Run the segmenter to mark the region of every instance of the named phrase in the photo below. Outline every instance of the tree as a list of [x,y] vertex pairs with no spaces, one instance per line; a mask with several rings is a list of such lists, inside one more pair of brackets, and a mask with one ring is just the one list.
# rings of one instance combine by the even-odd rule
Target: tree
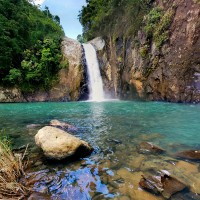
[[77,40],[81,43],[85,43],[87,41],[85,37],[84,39],[84,36],[80,34],[77,36]]
[[100,35],[104,36],[108,35],[124,35],[128,33],[129,35],[134,34],[138,31],[141,25],[144,16],[147,12],[153,0],[86,0],[86,6],[83,6],[78,16],[79,20],[83,27],[83,36],[88,40]]
[[[42,88],[46,88],[50,86],[53,79],[53,73],[56,77],[56,74],[60,68],[61,54],[61,49],[60,47],[61,39],[64,35],[64,31],[60,25],[60,18],[51,14],[48,7],[45,7],[44,11],[39,10],[38,7],[26,0],[0,0],[0,72],[0,85],[17,85],[23,88],[33,90],[35,83]],[[46,77],[43,82],[42,77]]]

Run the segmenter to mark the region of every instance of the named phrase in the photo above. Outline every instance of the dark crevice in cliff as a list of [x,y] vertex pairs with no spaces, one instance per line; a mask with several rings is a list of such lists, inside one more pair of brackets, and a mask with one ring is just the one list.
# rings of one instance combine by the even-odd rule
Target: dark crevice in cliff
[[86,62],[84,49],[82,45],[81,44],[82,52],[82,56],[81,61],[83,68],[83,78],[80,84],[80,98],[77,100],[81,101],[84,101],[89,99],[89,92],[88,83],[87,66]]

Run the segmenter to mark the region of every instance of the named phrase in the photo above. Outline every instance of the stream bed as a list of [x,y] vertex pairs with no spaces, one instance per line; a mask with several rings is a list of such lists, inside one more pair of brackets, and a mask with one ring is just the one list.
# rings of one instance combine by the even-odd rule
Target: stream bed
[[[143,174],[154,174],[161,170],[166,170],[183,182],[188,185],[186,189],[171,196],[171,200],[185,200],[200,199],[200,181],[199,162],[182,159],[176,157],[177,152],[188,150],[200,150],[200,105],[186,104],[178,104],[158,102],[111,101],[106,102],[70,102],[48,103],[26,103],[0,104],[0,129],[4,131],[11,139],[13,143],[13,148],[18,148],[29,143],[29,149],[30,159],[33,159],[33,167],[27,174],[27,179],[34,180],[33,187],[35,191],[46,193],[52,199],[87,200],[91,199],[96,200],[102,199],[143,200],[154,200],[165,199],[162,195],[150,193],[140,188],[139,183]],[[91,144],[95,150],[90,156],[79,160],[67,160],[58,163],[49,161],[44,158],[34,142],[34,136],[40,128],[49,124],[51,119],[55,119],[75,125],[76,129],[72,134]],[[160,154],[142,153],[138,151],[138,147],[142,142],[151,142],[165,150],[166,153]]]

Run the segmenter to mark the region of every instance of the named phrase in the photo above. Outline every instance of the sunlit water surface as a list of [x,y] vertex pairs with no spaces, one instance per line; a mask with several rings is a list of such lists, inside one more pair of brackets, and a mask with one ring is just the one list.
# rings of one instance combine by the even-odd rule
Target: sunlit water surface
[[[50,120],[56,119],[70,123],[77,127],[77,132],[71,133],[88,142],[95,148],[95,152],[87,158],[76,161],[67,162],[60,164],[44,163],[44,170],[40,173],[47,173],[49,177],[50,181],[43,180],[35,184],[35,190],[40,191],[41,187],[48,186],[48,191],[54,198],[63,199],[100,199],[119,198],[121,193],[117,186],[110,184],[110,179],[121,169],[127,169],[132,172],[139,171],[133,168],[129,161],[136,156],[136,148],[139,143],[143,141],[149,141],[165,149],[170,154],[187,149],[200,149],[200,126],[199,122],[200,116],[200,105],[163,103],[161,102],[141,102],[119,101],[112,102],[78,102],[56,103],[33,103],[11,104],[0,104],[0,126],[11,138],[14,144],[14,148],[29,143],[31,148],[30,151],[37,149],[34,143],[34,136],[41,127],[48,124]],[[40,126],[33,129],[26,127],[31,124],[39,124]],[[126,197],[132,199],[128,193]]]

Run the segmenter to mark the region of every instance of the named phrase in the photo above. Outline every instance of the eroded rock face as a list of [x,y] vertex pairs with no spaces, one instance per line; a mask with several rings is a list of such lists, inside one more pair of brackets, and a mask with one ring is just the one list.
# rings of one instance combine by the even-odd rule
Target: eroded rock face
[[64,131],[54,127],[48,126],[46,126],[41,129],[38,132],[35,136],[35,141],[38,146],[42,149],[46,157],[50,158],[51,159],[55,159],[59,160],[64,159],[71,156],[83,157],[89,154],[93,151],[93,149],[87,142],[83,141],[76,137]]
[[135,98],[154,100],[162,100],[174,102],[200,102],[200,47],[200,28],[199,24],[200,10],[200,4],[192,0],[185,1],[181,0],[170,1],[164,2],[165,1],[156,0],[154,6],[161,7],[165,13],[169,11],[173,11],[172,23],[168,29],[169,33],[168,39],[161,47],[157,48],[154,41],[152,40],[149,45],[143,26],[135,37],[132,36],[126,37],[118,35],[107,37],[105,38],[106,44],[103,50],[98,51],[98,55],[103,77],[103,81],[106,88],[113,96],[128,99],[137,99]]
[[18,88],[6,88],[0,87],[0,102],[23,102],[25,101],[21,92]]

